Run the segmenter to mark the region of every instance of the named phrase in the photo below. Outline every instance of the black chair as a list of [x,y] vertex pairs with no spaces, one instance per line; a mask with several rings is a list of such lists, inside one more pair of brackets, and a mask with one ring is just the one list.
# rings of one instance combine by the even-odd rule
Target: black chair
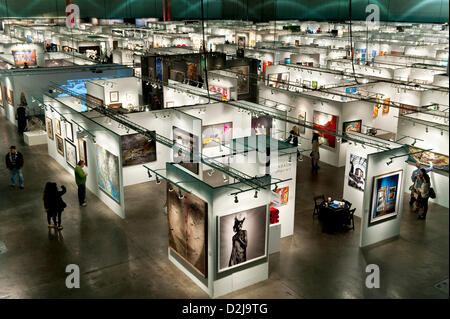
[[344,199],[342,199],[342,203],[343,201],[346,205],[348,209],[350,209],[352,205],[353,204],[348,201]]
[[324,195],[314,196],[314,204],[315,204],[313,212],[313,219],[315,215],[319,215],[320,210],[320,206],[324,201],[325,203],[325,197]]
[[354,214],[356,210],[356,208],[352,208],[354,209],[349,210],[349,213],[347,217],[347,223],[348,225],[351,220],[352,230],[356,229],[355,228],[354,221]]

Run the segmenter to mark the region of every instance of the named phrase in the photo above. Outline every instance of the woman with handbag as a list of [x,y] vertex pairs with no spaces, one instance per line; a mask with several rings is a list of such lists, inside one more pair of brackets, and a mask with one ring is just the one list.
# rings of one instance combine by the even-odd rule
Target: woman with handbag
[[420,195],[420,201],[422,205],[423,209],[423,213],[417,218],[421,219],[426,219],[426,217],[428,209],[428,200],[430,196],[430,189],[431,187],[430,178],[427,173],[425,169],[422,168],[419,173],[419,177],[422,181],[420,188],[416,188],[416,190]]

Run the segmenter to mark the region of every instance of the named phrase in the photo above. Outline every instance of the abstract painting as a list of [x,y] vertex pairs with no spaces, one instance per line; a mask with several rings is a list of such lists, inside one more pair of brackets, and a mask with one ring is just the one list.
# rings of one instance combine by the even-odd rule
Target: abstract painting
[[[169,248],[195,269],[201,275],[205,278],[207,277],[207,224],[208,208],[207,203],[196,196],[185,192],[174,186],[167,187],[167,212],[168,230]],[[180,199],[179,196],[180,191],[184,198]]]
[[76,149],[75,145],[74,145],[67,140],[65,140],[66,156],[66,161],[71,167],[75,168],[77,161]]
[[385,114],[389,113],[390,105],[390,98],[386,98],[384,99],[383,100],[382,113]]
[[279,223],[279,210],[276,208],[271,206],[270,209],[270,225]]
[[174,162],[180,165],[195,174],[199,174],[199,163],[194,158],[194,154],[199,154],[200,150],[199,141],[199,137],[192,134],[174,126],[173,127],[173,158]]
[[47,117],[46,118],[46,128],[48,137],[52,140],[54,140],[54,139],[53,122],[51,118]]
[[367,159],[350,153],[350,167],[348,179],[348,185],[357,189],[364,192],[365,187],[365,183],[367,163]]
[[231,71],[235,73],[237,73],[238,78],[237,91],[238,94],[248,94],[249,92],[249,66],[238,66],[236,67],[231,67]]
[[204,148],[216,147],[220,145],[225,145],[229,143],[233,137],[232,132],[233,122],[224,123],[204,126],[202,128],[202,143]]
[[218,261],[218,273],[235,268],[263,258],[267,255],[267,244],[266,240],[267,220],[267,206],[261,206],[252,209],[218,217],[219,246]]
[[276,190],[276,192],[281,198],[280,205],[276,205],[278,206],[283,205],[288,203],[289,191],[289,187],[284,187]]
[[[121,143],[122,165],[123,167],[128,166],[141,164],[156,161],[156,141],[153,137],[150,142],[147,137],[137,133],[135,134],[121,136]],[[155,131],[152,131],[153,135],[155,135]]]
[[120,203],[120,189],[119,166],[119,161],[118,156],[111,153],[102,147],[97,144],[97,173],[98,187],[109,196],[116,201]]
[[[362,120],[353,120],[355,121],[351,121],[345,122],[343,124],[343,135],[346,135],[350,133],[351,132],[356,132],[360,133],[361,132],[362,124]],[[343,139],[342,138],[342,143],[347,142],[347,140]]]
[[56,135],[56,142],[55,140],[57,152],[63,156],[64,156],[64,144],[63,139],[59,136]]
[[19,66],[23,66],[26,62],[28,66],[32,66],[37,64],[36,51],[35,49],[25,49],[23,50],[12,50],[12,53],[14,60],[15,65]]
[[316,131],[319,135],[319,143],[321,147],[327,147],[335,150],[336,144],[336,136],[328,133],[332,133],[336,134],[337,129],[338,117],[334,115],[332,115],[318,111],[314,111],[313,116],[313,127],[323,131]]
[[376,176],[374,176],[373,181],[372,203],[369,218],[369,226],[371,226],[394,218],[398,215],[399,209],[399,202],[400,200],[397,195],[402,193],[402,187],[403,170],[396,171]]
[[259,135],[266,135],[271,136],[272,123],[273,121],[272,117],[268,116],[264,116],[254,117],[252,115],[251,125],[252,129],[251,134],[252,136]]
[[87,165],[88,167],[87,152],[87,144],[85,140],[81,138],[79,139],[78,140],[78,152],[79,160],[85,161],[84,162],[86,167]]
[[409,152],[408,161],[413,163],[420,162],[424,166],[430,166],[429,162],[433,162],[433,169],[438,170],[449,172],[449,156],[429,151],[426,151],[420,148],[409,146]]

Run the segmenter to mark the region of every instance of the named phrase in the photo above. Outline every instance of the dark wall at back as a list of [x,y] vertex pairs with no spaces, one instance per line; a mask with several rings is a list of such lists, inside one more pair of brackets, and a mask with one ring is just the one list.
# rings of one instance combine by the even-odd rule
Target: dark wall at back
[[[231,19],[257,21],[268,21],[276,19],[290,19],[336,21],[341,21],[349,17],[348,6],[349,0],[332,0],[328,1],[306,0],[204,0],[205,19]],[[417,0],[352,0],[352,17],[356,20],[365,20],[367,14],[365,10],[366,6],[371,3],[377,4],[380,8],[381,21],[442,22],[448,22],[449,16],[449,0],[435,0],[431,1]],[[157,17],[162,19],[163,13],[162,0],[73,0],[80,8],[81,17],[116,18],[126,18]],[[0,17],[34,17],[43,16],[52,17],[65,15],[64,0],[51,1],[25,0],[0,0]],[[201,19],[201,0],[171,0],[172,19]]]

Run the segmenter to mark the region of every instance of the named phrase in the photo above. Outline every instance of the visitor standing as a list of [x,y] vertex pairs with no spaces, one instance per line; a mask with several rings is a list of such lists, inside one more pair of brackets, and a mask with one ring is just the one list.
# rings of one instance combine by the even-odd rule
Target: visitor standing
[[27,109],[26,111],[27,102],[24,94],[22,91],[20,99],[20,103],[17,108],[15,116],[18,123],[18,132],[20,135],[24,135],[23,134],[26,129],[27,123]]
[[[47,213],[47,217],[48,227],[51,228],[55,227],[59,230],[63,230],[62,221],[62,213],[67,205],[63,200],[62,197],[66,192],[66,188],[63,184],[59,190],[57,184],[52,182],[48,182],[45,187],[44,192],[43,201],[44,199],[44,207]],[[53,226],[51,223],[52,219],[54,224]]]
[[299,160],[301,159],[301,155],[299,150],[298,149],[300,132],[298,126],[293,126],[290,132],[288,133],[290,134],[288,140],[287,138],[286,142],[291,144],[295,147],[297,148],[297,160]]
[[84,207],[87,206],[86,199],[86,182],[88,173],[84,171],[85,163],[83,160],[80,160],[74,170],[75,180],[78,187],[78,195],[79,205]]
[[15,146],[11,146],[10,148],[10,152],[7,153],[5,159],[7,169],[10,171],[10,175],[11,185],[14,188],[16,185],[16,175],[18,175],[19,179],[19,185],[20,189],[24,189],[24,180],[23,176],[22,169],[24,165],[24,160],[23,155],[19,152],[17,151]]
[[317,133],[313,133],[312,142],[312,150],[310,155],[311,157],[312,165],[312,169],[313,173],[317,173],[317,171],[320,167],[318,165],[320,157],[319,148],[319,136]]
[[[413,184],[410,188],[411,192],[411,195],[409,205],[413,206],[416,201],[416,197],[418,197],[418,193],[416,192],[416,188],[420,188],[423,180],[420,178],[421,163],[419,162],[415,162],[416,169],[412,172],[411,176],[411,180]],[[433,164],[430,160],[430,167],[426,168],[424,168],[427,174],[433,170]],[[417,204],[421,204],[418,201]]]
[[426,217],[428,210],[428,202],[430,195],[430,191],[431,185],[430,178],[426,171],[426,169],[422,168],[420,170],[419,176],[418,178],[422,180],[422,182],[420,188],[416,188],[417,191],[420,195],[420,199],[423,209],[423,213],[417,218],[422,219],[426,219]]

